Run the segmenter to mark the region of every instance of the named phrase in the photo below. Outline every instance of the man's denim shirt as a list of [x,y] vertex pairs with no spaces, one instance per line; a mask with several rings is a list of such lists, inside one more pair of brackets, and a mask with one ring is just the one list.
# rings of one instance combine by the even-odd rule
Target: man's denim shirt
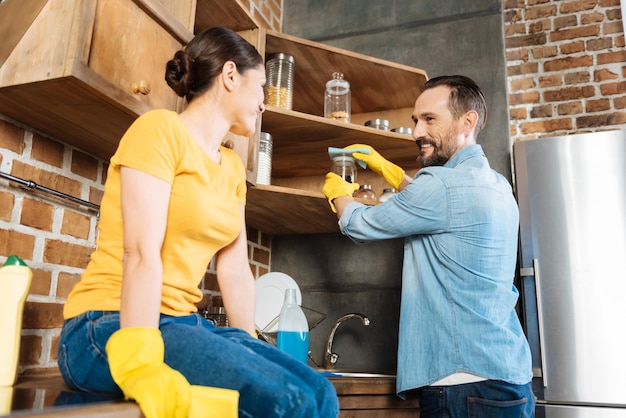
[[375,206],[365,206],[358,203],[349,204],[339,220],[340,231],[356,242],[405,237],[398,355],[397,392],[401,397],[405,391],[429,385],[456,372],[470,373],[487,379],[501,380],[514,384],[527,384],[532,378],[532,367],[529,347],[515,310],[518,293],[513,284],[517,254],[519,211],[508,180],[491,169],[480,145],[470,145],[460,150],[442,167],[422,168],[406,188],[386,202]]

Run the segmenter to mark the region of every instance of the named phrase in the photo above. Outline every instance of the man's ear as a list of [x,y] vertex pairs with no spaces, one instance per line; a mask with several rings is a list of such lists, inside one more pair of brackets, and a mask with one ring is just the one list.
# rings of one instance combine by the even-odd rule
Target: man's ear
[[476,126],[478,119],[478,114],[475,110],[471,110],[467,112],[462,116],[463,126],[463,132],[467,135],[469,135],[476,127]]
[[237,74],[238,76],[237,68],[235,63],[231,61],[227,61],[223,66],[221,74],[221,78],[224,85],[227,91],[232,91],[236,84]]

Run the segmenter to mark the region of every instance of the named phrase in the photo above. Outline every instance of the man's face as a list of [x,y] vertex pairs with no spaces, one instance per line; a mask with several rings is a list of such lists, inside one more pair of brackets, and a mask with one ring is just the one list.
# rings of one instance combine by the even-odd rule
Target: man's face
[[420,154],[416,160],[424,167],[444,165],[464,144],[464,137],[461,133],[460,120],[454,120],[453,116],[448,107],[448,102],[450,91],[447,86],[439,86],[426,90],[417,98],[412,116],[415,126],[412,137],[417,141],[420,148]]

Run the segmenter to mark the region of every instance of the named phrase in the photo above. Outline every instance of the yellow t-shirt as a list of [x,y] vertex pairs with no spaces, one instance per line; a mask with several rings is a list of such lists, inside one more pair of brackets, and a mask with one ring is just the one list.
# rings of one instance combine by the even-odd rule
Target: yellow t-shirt
[[175,112],[164,110],[153,110],[142,115],[134,122],[123,137],[115,154],[111,159],[101,205],[97,246],[86,269],[68,297],[64,310],[64,318],[71,318],[89,310],[119,311],[122,275],[123,233],[120,198],[120,166],[131,167],[166,181],[172,185],[166,229],[161,252],[163,267],[163,279],[161,313],[172,315],[185,315],[197,310],[195,304],[201,300],[202,294],[198,286],[213,256],[237,237],[242,227],[239,205],[245,204],[246,190],[246,173],[240,158],[234,151],[221,146],[221,160],[219,164],[208,158],[186,129]]

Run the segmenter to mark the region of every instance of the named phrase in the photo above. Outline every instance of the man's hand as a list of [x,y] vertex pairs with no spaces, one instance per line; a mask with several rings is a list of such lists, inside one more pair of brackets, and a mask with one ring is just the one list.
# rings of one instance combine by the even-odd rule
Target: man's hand
[[333,200],[338,197],[343,196],[353,197],[352,196],[354,192],[359,189],[359,184],[355,183],[350,183],[344,180],[338,175],[331,172],[326,175],[326,179],[322,191],[327,198],[332,211],[337,213]]
[[353,152],[352,155],[355,159],[365,162],[368,168],[377,173],[383,176],[384,179],[392,186],[397,189],[398,189],[404,178],[404,171],[403,169],[387,160],[383,157],[375,150],[371,146],[362,144],[354,144],[343,149],[347,150],[361,148],[365,148],[370,150],[370,154],[366,154],[359,152]]

